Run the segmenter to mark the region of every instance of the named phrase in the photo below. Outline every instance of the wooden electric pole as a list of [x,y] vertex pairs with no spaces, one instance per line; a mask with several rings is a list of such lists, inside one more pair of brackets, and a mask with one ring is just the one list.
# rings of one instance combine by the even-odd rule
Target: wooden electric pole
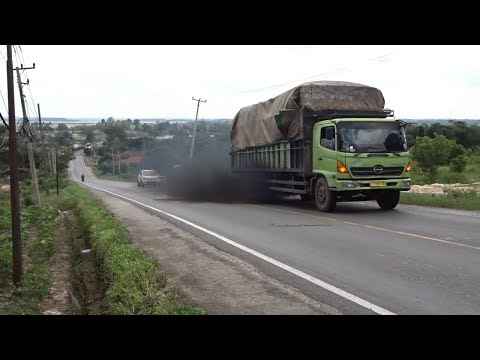
[[38,108],[38,114],[39,126],[41,137],[40,142],[41,140],[41,148],[43,160],[44,174],[45,174],[46,194],[48,197],[49,193],[49,174],[47,161],[47,153],[45,147],[44,140],[44,136],[42,124],[41,119],[40,106],[41,105],[37,104]]
[[118,166],[118,173],[121,174],[121,167],[120,156],[120,152],[119,147],[120,147],[118,144],[117,150],[118,160],[117,158]]
[[55,165],[56,183],[56,191],[58,197],[59,195],[59,174],[57,162],[58,154],[58,148],[56,144],[55,147]]
[[199,108],[200,102],[206,103],[207,100],[201,101],[201,98],[197,99],[194,99],[194,97],[192,97],[192,100],[197,101],[197,107],[196,116],[194,124],[194,128],[192,138],[192,140],[190,152],[190,161],[192,160],[193,156],[194,147],[196,134],[197,122]]
[[21,222],[20,213],[19,188],[18,155],[15,111],[14,88],[12,50],[12,45],[7,45],[7,76],[9,123],[9,163],[10,169],[9,173],[10,177],[11,211],[12,233],[13,277],[13,284],[18,285],[21,280],[23,271],[22,261],[21,230],[20,226]]
[[[34,157],[32,145],[32,140],[28,137],[31,135],[28,117],[27,117],[25,105],[22,85],[26,83],[21,83],[20,70],[17,65],[16,70],[22,108],[23,118],[23,125],[26,136],[27,134],[26,142],[32,180],[32,184],[35,196],[35,204],[40,205],[41,203],[37,177]],[[33,69],[36,67],[27,68],[23,68],[23,64],[21,70]]]

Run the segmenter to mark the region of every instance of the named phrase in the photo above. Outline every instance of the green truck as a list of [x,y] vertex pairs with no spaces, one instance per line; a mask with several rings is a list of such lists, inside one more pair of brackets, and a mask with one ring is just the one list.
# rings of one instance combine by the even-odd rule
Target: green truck
[[300,195],[302,200],[315,200],[320,211],[333,212],[338,202],[376,200],[381,209],[390,210],[397,206],[401,191],[408,191],[412,184],[409,174],[411,169],[405,131],[407,123],[395,118],[392,110],[386,109],[383,95],[379,89],[357,83],[330,81],[318,81],[300,85],[270,100],[240,109],[232,122],[231,133],[231,169],[234,174],[256,178],[269,192],[279,192]]

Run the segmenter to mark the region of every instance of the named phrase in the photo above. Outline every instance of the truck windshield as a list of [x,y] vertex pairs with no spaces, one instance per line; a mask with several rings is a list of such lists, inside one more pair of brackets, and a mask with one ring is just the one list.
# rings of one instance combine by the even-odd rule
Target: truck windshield
[[338,149],[343,152],[398,152],[407,150],[407,145],[404,127],[401,127],[398,122],[373,122],[364,121],[360,122],[340,122],[337,127],[339,132],[338,141]]
[[156,176],[159,174],[154,170],[144,170],[143,173],[144,176]]

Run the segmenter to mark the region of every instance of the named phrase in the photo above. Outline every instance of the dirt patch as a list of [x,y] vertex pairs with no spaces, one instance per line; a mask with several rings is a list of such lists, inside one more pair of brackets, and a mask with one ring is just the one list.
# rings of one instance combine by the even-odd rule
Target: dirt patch
[[336,309],[311,299],[297,290],[282,283],[261,272],[256,268],[243,260],[221,251],[193,235],[160,218],[140,209],[129,203],[101,192],[93,191],[107,206],[127,228],[134,242],[149,252],[157,259],[167,276],[167,286],[179,287],[191,302],[198,305],[211,314],[339,314]]
[[[104,287],[100,277],[96,263],[96,260],[93,252],[81,253],[82,257],[80,262],[82,277],[83,289],[82,306],[83,310],[82,314],[87,315],[98,315],[102,314],[104,293]],[[88,251],[89,249],[84,249]]]
[[72,237],[67,227],[69,222],[68,219],[69,213],[60,213],[55,221],[54,242],[54,252],[49,262],[48,273],[51,280],[51,285],[49,290],[49,294],[40,306],[40,313],[46,315],[79,314],[80,310],[71,285],[73,276],[72,271],[73,256],[72,245]]
[[425,185],[412,185],[410,192],[417,193],[432,193],[443,194],[448,189],[463,191],[474,190],[480,191],[480,182],[470,184],[462,184],[458,183],[452,184],[443,184],[437,183]]
[[54,236],[54,253],[49,263],[48,272],[52,284],[49,290],[49,294],[40,307],[40,313],[46,315],[97,315],[102,313],[101,309],[103,304],[104,288],[97,267],[95,258],[84,235],[75,225],[75,217],[69,212],[62,212],[56,220]]
[[126,157],[121,159],[122,163],[130,165],[133,164],[140,163],[142,159],[142,155],[141,152],[135,152],[132,151],[124,153],[121,155]]
[[103,300],[105,292],[105,287],[98,267],[98,263],[91,248],[88,238],[82,229],[72,223],[71,227],[73,235],[72,248],[74,257],[73,262],[73,282],[72,286],[78,303],[78,310],[81,315],[98,315],[102,314],[103,304]]

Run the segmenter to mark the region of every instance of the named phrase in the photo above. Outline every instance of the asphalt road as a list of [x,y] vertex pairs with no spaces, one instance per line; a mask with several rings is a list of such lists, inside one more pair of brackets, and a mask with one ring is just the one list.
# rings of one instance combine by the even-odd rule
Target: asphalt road
[[138,188],[136,184],[96,179],[86,167],[79,152],[70,166],[72,177],[79,182],[81,173],[85,173],[85,185],[112,192],[181,218],[173,219],[168,215],[159,214],[223,250],[247,260],[265,272],[299,289],[306,294],[338,309],[344,314],[373,314],[378,313],[409,314],[480,314],[480,213],[423,207],[400,205],[393,211],[382,212],[375,202],[339,203],[335,213],[327,214],[317,211],[313,202],[303,202],[293,197],[273,204],[192,202],[170,199],[156,188],[150,187]]

